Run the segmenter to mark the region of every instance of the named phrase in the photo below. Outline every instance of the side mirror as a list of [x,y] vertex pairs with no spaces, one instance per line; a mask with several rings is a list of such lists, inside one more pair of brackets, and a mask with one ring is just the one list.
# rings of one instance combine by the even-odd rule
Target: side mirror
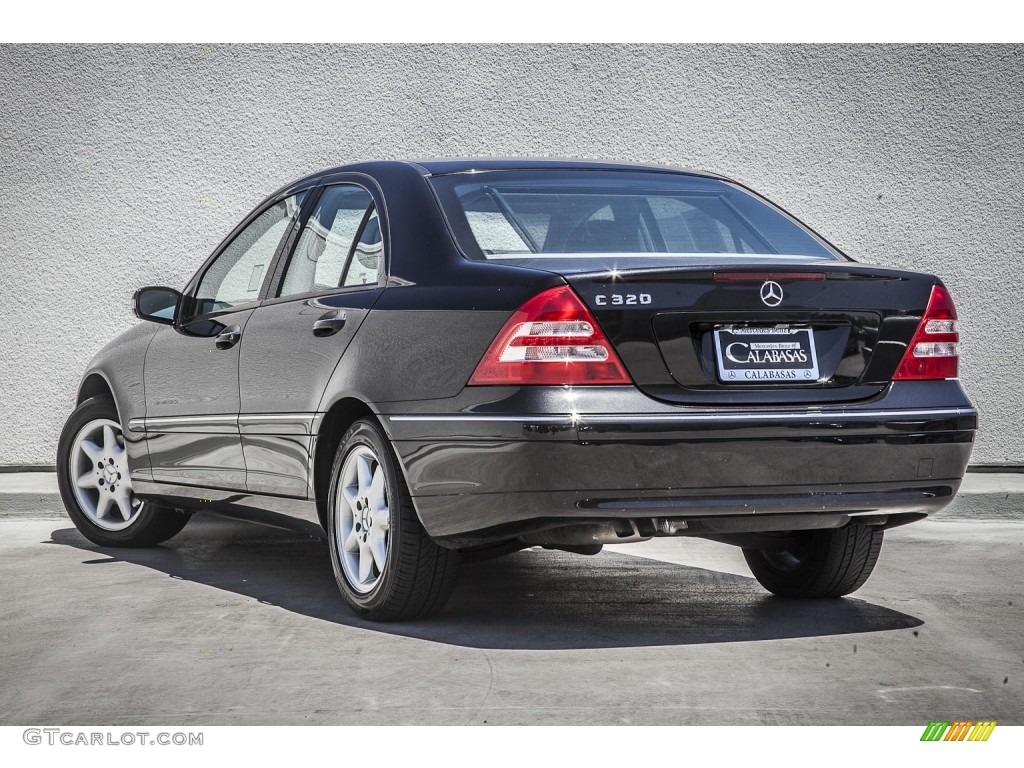
[[134,314],[141,319],[163,324],[173,324],[182,296],[180,292],[171,288],[150,286],[141,288],[135,292],[133,299],[133,306]]

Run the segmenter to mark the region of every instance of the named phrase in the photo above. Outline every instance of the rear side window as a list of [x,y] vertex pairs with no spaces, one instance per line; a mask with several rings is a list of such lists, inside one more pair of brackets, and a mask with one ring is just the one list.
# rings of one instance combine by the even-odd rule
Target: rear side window
[[368,214],[359,237],[356,243],[350,260],[341,284],[347,287],[352,286],[377,284],[383,252],[383,240],[379,220],[375,209],[371,208]]
[[839,255],[789,216],[731,183],[696,176],[668,173],[576,170],[572,171],[508,171],[440,176],[430,179],[462,250],[471,258],[567,271],[727,262],[731,260],[765,257],[801,260],[836,259]]
[[379,251],[372,248],[380,241],[380,227],[375,225],[376,219],[372,198],[366,190],[356,185],[343,184],[327,187],[322,194],[304,228],[286,269],[279,296],[289,296],[353,285],[376,284],[378,279]]

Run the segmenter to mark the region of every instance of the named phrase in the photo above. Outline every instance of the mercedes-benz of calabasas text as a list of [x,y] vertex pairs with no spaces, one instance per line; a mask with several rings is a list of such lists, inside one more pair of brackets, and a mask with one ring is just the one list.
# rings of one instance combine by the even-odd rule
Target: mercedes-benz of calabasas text
[[59,444],[59,484],[69,514],[84,536],[102,546],[147,546],[166,541],[200,510],[302,528],[327,540],[339,590],[355,612],[379,620],[420,618],[441,610],[454,585],[459,563],[538,545],[593,556],[605,546],[667,536],[705,538],[741,547],[754,577],[773,594],[797,598],[839,597],[860,588],[874,568],[887,529],[922,519],[950,503],[962,482],[978,419],[958,381],[957,314],[949,291],[935,275],[857,264],[788,214],[738,183],[705,172],[588,162],[453,160],[425,162],[372,162],[321,171],[278,190],[243,219],[183,288],[145,287],[134,295],[138,323],[101,350],[88,367]]

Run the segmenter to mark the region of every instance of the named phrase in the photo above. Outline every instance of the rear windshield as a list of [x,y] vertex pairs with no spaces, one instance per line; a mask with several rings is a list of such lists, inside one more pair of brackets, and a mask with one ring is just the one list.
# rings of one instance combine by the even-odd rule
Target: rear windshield
[[838,254],[794,220],[766,202],[730,183],[708,178],[673,173],[565,170],[561,171],[500,171],[446,175],[430,178],[463,253],[475,259],[570,272],[727,262],[762,258],[803,260],[838,259]]

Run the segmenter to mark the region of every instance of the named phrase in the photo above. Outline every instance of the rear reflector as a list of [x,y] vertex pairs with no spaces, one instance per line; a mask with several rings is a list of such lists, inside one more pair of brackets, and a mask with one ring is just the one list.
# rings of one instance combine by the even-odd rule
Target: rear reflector
[[959,339],[956,320],[957,316],[953,302],[945,287],[935,285],[932,289],[927,309],[892,380],[915,380],[952,379],[958,377],[958,356],[957,347]]
[[474,385],[596,385],[630,384],[630,379],[613,349],[590,312],[569,286],[560,286],[545,291],[526,302],[506,323],[488,349],[468,383]]

